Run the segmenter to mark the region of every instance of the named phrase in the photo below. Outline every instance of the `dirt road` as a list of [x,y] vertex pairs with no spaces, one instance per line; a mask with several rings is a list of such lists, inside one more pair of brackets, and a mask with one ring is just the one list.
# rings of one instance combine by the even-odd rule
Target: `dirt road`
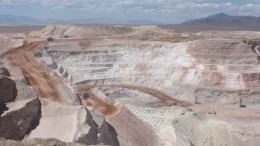
[[101,85],[104,87],[113,87],[124,88],[137,90],[151,95],[161,100],[164,104],[169,106],[173,105],[177,105],[184,106],[184,107],[191,106],[192,104],[187,102],[181,101],[173,98],[159,91],[152,89],[144,87],[129,85]]
[[[120,107],[118,106],[113,105],[105,102],[99,97],[98,97],[94,94],[93,94],[91,90],[96,86],[83,86],[85,85],[81,86],[74,87],[75,92],[80,96],[82,103],[85,106],[91,106],[96,110],[102,113],[107,118],[112,117],[116,115],[120,112]],[[88,93],[89,95],[89,97],[84,97],[83,93]]]
[[[94,107],[94,109],[102,113],[107,117],[111,117],[115,115],[120,112],[120,108],[108,103],[104,102],[101,98],[94,95],[91,91],[91,89],[95,87],[96,85],[79,85],[74,87],[75,91],[79,94],[82,100],[82,104],[86,106],[90,106]],[[161,100],[162,104],[166,106],[179,105],[185,107],[191,106],[192,104],[187,102],[178,100],[171,97],[159,91],[153,89],[142,87],[130,85],[125,85],[117,84],[115,85],[97,85],[98,86],[105,87],[120,88],[124,88],[137,90],[151,95]],[[84,92],[89,94],[89,98],[88,96],[87,98],[83,97]]]
[[34,42],[18,48],[14,50],[12,50],[5,54],[5,59],[13,65],[18,67],[22,69],[23,73],[28,80],[31,85],[35,90],[39,96],[43,98],[47,98],[56,101],[61,101],[61,96],[56,86],[58,82],[55,78],[50,75],[50,71],[43,65],[38,62],[37,61],[34,57],[32,51],[36,48],[41,44],[44,43],[40,41],[38,42]]

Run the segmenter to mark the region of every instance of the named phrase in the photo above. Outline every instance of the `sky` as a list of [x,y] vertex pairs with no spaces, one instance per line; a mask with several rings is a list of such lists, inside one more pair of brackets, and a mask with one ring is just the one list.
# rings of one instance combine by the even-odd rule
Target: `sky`
[[224,12],[230,15],[247,15],[260,16],[260,0],[0,0],[0,15],[4,14],[22,16],[27,16],[36,18],[47,19],[51,18],[64,20],[67,19],[101,18],[117,18],[131,20],[135,19],[140,20],[150,20],[163,23],[170,23],[174,24],[183,22],[187,20],[205,17],[211,15],[219,13]]

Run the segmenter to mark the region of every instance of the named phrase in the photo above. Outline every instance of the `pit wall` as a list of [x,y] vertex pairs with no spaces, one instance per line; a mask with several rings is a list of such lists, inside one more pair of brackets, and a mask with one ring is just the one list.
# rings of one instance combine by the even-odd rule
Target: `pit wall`
[[258,64],[258,55],[252,50],[250,45],[239,40],[227,39],[213,39],[196,41],[184,43],[178,43],[139,41],[130,41],[108,39],[101,42],[92,44],[87,48],[82,48],[81,50],[73,51],[73,46],[71,49],[65,48],[66,52],[60,47],[58,51],[55,47],[50,47],[47,51],[51,60],[57,64],[56,72],[60,76],[64,76],[66,80],[72,84],[127,84],[146,87],[158,90],[178,99],[183,100],[194,101],[197,95],[199,102],[227,104],[237,104],[242,97],[245,103],[255,104],[260,102],[258,97],[260,93],[260,89],[257,83],[260,79],[260,68]]
[[36,50],[34,53],[35,56],[38,61],[46,66],[46,69],[50,69],[50,70],[55,78],[56,76],[58,81],[59,79],[63,84],[58,85],[65,90],[60,94],[62,94],[63,100],[64,102],[70,105],[80,105],[81,102],[79,98],[70,85],[70,84],[73,79],[63,67],[56,64],[53,60],[48,54],[45,49],[42,49],[46,46],[40,46],[40,49],[36,49]]

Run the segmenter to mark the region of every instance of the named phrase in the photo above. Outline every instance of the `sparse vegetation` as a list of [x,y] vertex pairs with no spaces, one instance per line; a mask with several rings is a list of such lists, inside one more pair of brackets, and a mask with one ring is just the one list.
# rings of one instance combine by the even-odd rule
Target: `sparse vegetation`
[[198,102],[198,98],[196,94],[195,99],[195,104],[201,104]]
[[240,105],[240,108],[246,108],[246,105]]
[[208,112],[208,114],[216,115],[217,114],[216,111],[211,111],[213,112]]
[[55,40],[51,37],[49,37],[48,36],[47,41],[53,41]]
[[240,106],[238,107],[243,108],[247,107],[246,106],[245,104],[244,106],[243,99],[244,98],[240,97]]
[[64,35],[63,38],[69,38],[69,36],[68,35]]
[[49,47],[47,44],[44,44],[42,48],[43,49],[47,50]]

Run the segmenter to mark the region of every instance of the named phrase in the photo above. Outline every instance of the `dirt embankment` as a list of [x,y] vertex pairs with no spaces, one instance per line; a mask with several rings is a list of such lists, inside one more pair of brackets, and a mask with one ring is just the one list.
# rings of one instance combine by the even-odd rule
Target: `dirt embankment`
[[32,86],[36,91],[38,95],[44,98],[48,98],[55,101],[61,101],[62,98],[57,87],[58,81],[53,78],[50,74],[48,70],[44,66],[37,62],[32,53],[32,50],[36,48],[38,46],[44,42],[34,42],[24,46],[23,46],[9,52],[5,55],[5,59],[13,65],[17,66],[22,69],[23,73],[25,76],[29,81]]

